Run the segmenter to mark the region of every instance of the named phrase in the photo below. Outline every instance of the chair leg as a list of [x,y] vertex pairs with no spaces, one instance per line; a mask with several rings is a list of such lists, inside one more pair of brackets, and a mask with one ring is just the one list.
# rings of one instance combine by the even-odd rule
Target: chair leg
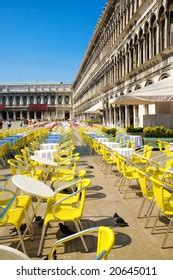
[[21,244],[24,254],[26,254],[26,251],[23,239],[21,233],[20,229],[17,229],[17,232],[19,237],[20,243],[18,244]]
[[138,213],[137,218],[141,218],[142,209],[143,209],[146,199],[144,196],[143,201],[140,208]]
[[41,238],[40,241],[39,247],[38,251],[37,256],[41,256],[40,255],[42,251],[43,245],[45,234],[46,234],[47,224],[45,225],[43,225]]
[[[88,252],[88,249],[85,241],[83,236],[80,237],[83,245],[86,252]],[[81,231],[79,226],[78,221],[74,221],[77,231],[80,232]]]
[[153,206],[149,209],[151,209],[149,213],[149,215],[145,225],[145,228],[148,228],[148,226],[151,216],[152,213],[155,205],[155,202],[153,198],[152,203],[151,205]]
[[131,180],[128,180],[127,189],[126,187],[125,193],[123,198],[126,199],[126,195],[127,195],[130,184]]
[[168,228],[163,241],[162,246],[163,249],[166,248],[166,242],[171,229],[173,222],[173,218],[171,218],[169,223]]
[[154,234],[155,229],[160,216],[161,211],[159,209],[158,214],[156,218],[152,229],[151,234]]

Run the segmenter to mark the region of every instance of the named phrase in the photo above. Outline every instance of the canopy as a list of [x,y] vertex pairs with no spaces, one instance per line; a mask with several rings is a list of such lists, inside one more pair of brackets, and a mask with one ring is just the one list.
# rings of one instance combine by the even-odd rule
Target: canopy
[[103,106],[102,102],[100,102],[96,104],[84,112],[84,113],[99,114],[101,109],[102,110],[103,110]]
[[116,98],[111,101],[111,104],[124,105],[135,105],[152,104],[160,102],[169,102],[173,101],[173,78],[171,77],[160,81],[156,83],[140,89],[126,95],[120,96]]

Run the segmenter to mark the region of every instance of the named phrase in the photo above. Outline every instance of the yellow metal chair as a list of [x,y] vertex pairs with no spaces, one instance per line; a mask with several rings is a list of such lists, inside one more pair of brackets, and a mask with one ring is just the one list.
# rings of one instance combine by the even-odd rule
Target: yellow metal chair
[[70,236],[57,241],[53,246],[48,256],[49,261],[50,260],[54,259],[54,254],[58,247],[63,245],[64,244],[82,236],[94,233],[98,233],[97,246],[96,260],[107,260],[108,255],[113,247],[115,242],[115,236],[113,231],[109,228],[104,226],[100,226],[100,227],[93,228],[84,230],[84,231],[79,232]]
[[163,238],[162,248],[165,248],[166,246],[166,242],[172,226],[173,222],[173,196],[172,198],[173,192],[173,185],[169,184],[157,179],[157,178],[152,177],[150,178],[153,184],[153,190],[156,203],[156,204],[158,208],[158,214],[154,223],[151,234],[154,234],[155,229],[160,216],[162,214],[168,218],[169,220],[169,224],[164,239]]
[[[26,210],[23,206],[19,206],[19,202],[18,198],[12,191],[8,190],[3,190],[3,193],[7,193],[8,196],[10,193],[10,197],[7,199],[1,199],[0,204],[1,204],[0,209],[0,227],[9,226],[13,226],[15,227],[19,237],[20,243],[22,246],[23,251],[26,255],[26,251],[23,240],[24,235],[23,237],[21,233],[20,227],[24,220],[26,220],[26,224],[28,221],[26,214]],[[27,201],[27,199],[23,198],[21,198],[22,204]],[[28,228],[31,237],[32,239],[32,234],[30,228]],[[1,192],[2,194],[2,189]]]
[[[38,256],[41,254],[45,235],[48,224],[52,222],[61,222],[59,221],[66,222],[73,221],[76,227],[77,231],[83,230],[83,228],[80,220],[81,220],[83,213],[85,203],[86,193],[86,189],[88,188],[90,181],[87,179],[82,179],[80,183],[78,184],[81,184],[81,188],[64,198],[54,204],[48,204],[44,218],[44,222],[42,232],[40,243],[38,251]],[[80,193],[80,199],[78,203],[78,206],[74,207],[73,205],[64,205],[64,202],[75,196]],[[88,251],[84,238],[81,235],[81,240],[86,251]]]

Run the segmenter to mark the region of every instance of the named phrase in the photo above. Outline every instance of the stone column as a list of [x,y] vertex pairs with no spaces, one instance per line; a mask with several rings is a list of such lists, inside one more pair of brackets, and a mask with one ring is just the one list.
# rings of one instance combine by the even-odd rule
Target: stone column
[[24,97],[20,96],[19,103],[21,105],[23,105],[23,98]]
[[160,32],[159,23],[157,20],[157,30],[156,35],[157,33],[156,38],[156,54],[158,54],[160,50],[159,49],[159,43],[160,39],[159,41],[160,37]]
[[36,119],[37,118],[36,113],[36,111],[34,111],[34,119]]
[[117,120],[116,111],[116,107],[114,105],[114,126],[118,125],[117,124]]
[[128,125],[128,108],[129,107],[125,106],[125,127],[129,126]]
[[140,40],[136,41],[138,42],[138,65],[142,64],[141,63],[141,44]]
[[143,47],[143,61],[145,64],[146,60],[146,37],[144,34]]
[[121,107],[119,107],[119,126],[122,127],[122,120],[121,115],[122,115],[121,111]]
[[8,111],[6,112],[7,120],[9,119],[9,112]]
[[20,119],[23,119],[23,115],[21,110],[20,113]]
[[41,104],[44,104],[44,97],[45,96],[41,95]]
[[29,111],[27,111],[27,118],[29,121],[30,118]]
[[9,97],[6,97],[6,105],[9,105]]
[[139,125],[139,121],[138,110],[138,106],[135,106],[134,104],[133,109],[134,123],[134,127],[138,127]]
[[29,95],[27,95],[27,105],[31,104],[30,103]]

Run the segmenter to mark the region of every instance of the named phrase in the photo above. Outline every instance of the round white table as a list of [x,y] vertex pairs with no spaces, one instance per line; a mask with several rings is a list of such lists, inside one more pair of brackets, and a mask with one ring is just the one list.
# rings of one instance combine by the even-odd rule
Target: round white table
[[[43,199],[46,199],[54,197],[55,194],[53,190],[48,186],[44,183],[31,177],[24,175],[16,175],[12,177],[12,181],[17,188],[21,190],[25,193],[34,197],[38,199],[37,204],[33,211],[32,215],[30,215],[29,221],[27,224],[27,226],[23,234],[23,238],[24,237],[34,218],[40,206]],[[17,249],[18,249],[20,245],[20,241],[17,247]]]
[[40,145],[40,149],[43,150],[51,149],[54,150],[58,150],[59,148],[59,144],[55,143],[57,144],[53,143],[44,143]]
[[98,137],[94,138],[96,140],[100,143],[108,142],[109,139],[104,137],[100,138],[102,137],[96,138]]
[[54,161],[47,158],[46,158],[39,156],[34,156],[36,155],[32,156],[29,158],[36,162],[41,164],[44,165],[44,171],[43,178],[44,182],[46,182],[49,175],[52,170],[52,168],[54,168],[58,167],[58,163]]
[[55,167],[59,166],[58,165],[58,163],[53,161],[40,156],[32,156],[29,158],[35,161],[44,165]]
[[52,189],[44,183],[31,177],[24,175],[16,175],[12,177],[12,180],[16,187],[23,191],[24,192],[32,196],[37,197],[44,199],[46,199],[50,198],[54,196],[54,193]]
[[8,246],[0,245],[0,260],[30,260],[30,258],[28,256],[21,252],[13,248]]
[[131,148],[115,148],[111,150],[114,151],[124,156],[124,157],[131,158],[132,154],[134,150]]
[[38,150],[34,151],[34,156],[42,157],[46,159],[48,159],[52,161],[54,161],[54,156],[57,152],[58,154],[58,150],[48,149],[44,149],[42,150]]

